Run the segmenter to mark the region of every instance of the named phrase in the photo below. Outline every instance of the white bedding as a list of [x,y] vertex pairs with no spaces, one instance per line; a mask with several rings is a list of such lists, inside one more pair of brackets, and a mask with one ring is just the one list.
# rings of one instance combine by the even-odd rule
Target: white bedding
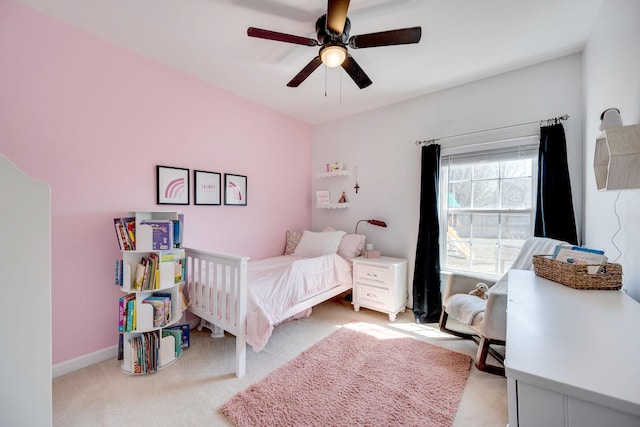
[[256,352],[262,350],[271,335],[275,325],[285,320],[284,315],[291,307],[325,290],[341,285],[352,283],[351,262],[336,254],[310,258],[305,258],[292,255],[286,255],[248,262],[247,279],[248,286],[247,299],[247,317],[246,340]]

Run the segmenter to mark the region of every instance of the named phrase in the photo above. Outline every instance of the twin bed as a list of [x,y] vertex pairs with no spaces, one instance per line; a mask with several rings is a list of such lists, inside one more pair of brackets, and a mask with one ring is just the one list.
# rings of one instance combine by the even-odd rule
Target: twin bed
[[339,231],[328,230],[324,232],[303,231],[298,242],[291,243],[289,234],[285,255],[250,262],[248,257],[219,254],[186,248],[187,272],[186,291],[189,301],[189,311],[220,332],[224,330],[236,337],[236,377],[244,376],[246,369],[246,343],[256,351],[262,350],[276,325],[286,320],[309,315],[311,307],[336,296],[352,288],[352,258],[358,256],[364,245],[364,236],[348,235]]

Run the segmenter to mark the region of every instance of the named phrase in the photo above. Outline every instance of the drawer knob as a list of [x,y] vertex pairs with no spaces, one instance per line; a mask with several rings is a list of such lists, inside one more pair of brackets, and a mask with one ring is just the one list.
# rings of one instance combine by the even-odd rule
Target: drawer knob
[[369,276],[372,277],[377,277],[377,274],[370,272],[366,274]]

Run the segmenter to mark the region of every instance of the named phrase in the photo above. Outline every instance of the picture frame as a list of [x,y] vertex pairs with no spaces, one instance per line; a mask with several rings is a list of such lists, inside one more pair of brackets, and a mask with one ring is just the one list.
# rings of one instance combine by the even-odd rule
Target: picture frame
[[199,170],[194,170],[194,205],[221,205],[221,173]]
[[330,191],[326,190],[320,190],[316,192],[316,204],[320,206],[325,206],[330,204]]
[[157,187],[157,204],[176,205],[188,205],[190,201],[189,169],[157,165],[156,169]]
[[225,173],[225,198],[224,205],[243,206],[247,206],[247,176],[234,174],[229,174]]

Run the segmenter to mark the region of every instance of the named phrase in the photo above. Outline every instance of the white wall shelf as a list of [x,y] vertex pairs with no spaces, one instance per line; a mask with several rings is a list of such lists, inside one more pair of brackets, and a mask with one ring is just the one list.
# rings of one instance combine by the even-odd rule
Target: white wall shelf
[[340,209],[347,208],[349,207],[349,203],[331,203],[327,204],[316,204],[316,208],[321,209]]
[[319,178],[325,178],[343,176],[349,176],[350,174],[349,170],[335,170],[337,171],[325,172],[321,172],[315,175]]

